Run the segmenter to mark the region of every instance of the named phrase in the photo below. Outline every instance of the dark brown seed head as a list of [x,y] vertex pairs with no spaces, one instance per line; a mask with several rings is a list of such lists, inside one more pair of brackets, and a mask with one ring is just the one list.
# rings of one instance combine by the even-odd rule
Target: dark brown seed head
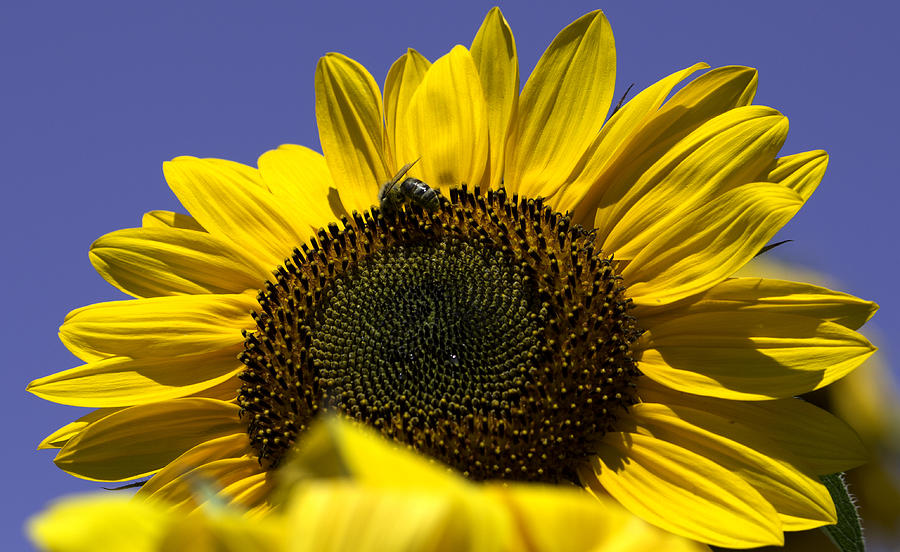
[[576,469],[596,453],[598,440],[614,426],[618,415],[634,403],[634,382],[639,375],[629,347],[640,333],[628,313],[630,305],[614,263],[596,247],[594,236],[537,200],[509,198],[503,189],[482,194],[456,189],[431,213],[411,204],[386,220],[377,209],[319,230],[318,238],[294,252],[259,294],[258,330],[247,333],[241,360],[246,366],[238,399],[251,441],[263,465],[274,468],[319,413],[334,410],[378,429],[385,435],[446,463],[474,479],[508,479],[556,482],[577,480]]

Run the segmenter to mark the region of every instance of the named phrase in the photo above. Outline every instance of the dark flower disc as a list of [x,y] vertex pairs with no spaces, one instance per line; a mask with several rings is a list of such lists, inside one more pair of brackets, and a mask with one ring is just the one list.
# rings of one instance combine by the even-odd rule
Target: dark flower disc
[[254,449],[264,465],[275,467],[318,414],[332,410],[375,427],[389,437],[452,466],[472,479],[511,479],[556,482],[577,480],[576,469],[596,453],[597,441],[614,426],[617,416],[634,402],[634,382],[639,375],[629,347],[641,332],[627,313],[630,305],[613,262],[596,247],[595,236],[535,199],[508,198],[504,189],[483,194],[461,187],[431,213],[411,204],[387,217],[376,208],[319,231],[318,238],[294,252],[259,295],[258,330],[246,333],[241,390],[238,398]]

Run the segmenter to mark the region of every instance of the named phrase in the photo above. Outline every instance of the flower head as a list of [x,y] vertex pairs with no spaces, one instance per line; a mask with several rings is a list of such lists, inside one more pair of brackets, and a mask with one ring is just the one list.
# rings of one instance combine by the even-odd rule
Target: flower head
[[598,10],[565,27],[548,48],[520,93],[514,36],[497,8],[488,15],[469,49],[458,46],[433,64],[411,49],[392,66],[382,92],[363,66],[339,54],[326,55],[316,69],[316,112],[324,156],[301,146],[283,146],[260,157],[258,169],[222,160],[180,157],[164,165],[167,182],[191,215],[148,212],[141,228],[113,232],[94,243],[90,256],[101,276],[137,299],[93,305],[71,312],[59,332],[64,344],[87,364],[32,382],[30,391],[50,400],[100,409],[46,438],[42,446],[61,448],[55,463],[77,477],[116,482],[151,475],[139,495],[197,506],[188,482],[198,476],[215,481],[230,501],[265,511],[270,500],[271,476],[324,412],[339,411],[478,480],[507,479],[578,485],[599,496],[608,494],[637,515],[671,532],[729,548],[781,543],[784,530],[800,530],[835,522],[834,505],[817,475],[842,471],[861,462],[864,454],[856,434],[836,418],[794,397],[837,380],[857,367],[875,348],[855,331],[875,312],[875,304],[806,283],[730,276],[754,256],[799,209],[823,176],[828,156],[821,150],[778,157],[789,124],[775,109],[752,105],[757,73],[746,67],[715,68],[674,89],[706,64],[681,69],[642,91],[607,118],[614,90],[615,50],[608,21]]

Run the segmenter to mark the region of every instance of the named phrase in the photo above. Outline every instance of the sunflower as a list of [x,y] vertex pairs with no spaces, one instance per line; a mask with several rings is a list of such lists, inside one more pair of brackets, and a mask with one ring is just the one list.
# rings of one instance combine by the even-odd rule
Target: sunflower
[[284,506],[271,516],[249,517],[240,508],[213,503],[185,516],[160,502],[130,500],[121,496],[89,496],[64,499],[28,521],[28,533],[39,548],[59,552],[80,552],[118,550],[177,550],[330,552],[463,550],[475,552],[548,551],[660,550],[684,552],[699,552],[707,547],[660,530],[635,518],[610,499],[596,500],[570,487],[516,483],[476,485],[444,466],[440,466],[411,451],[399,449],[370,430],[335,417],[315,423],[297,453],[290,456],[277,481],[278,502]]
[[786,118],[773,108],[751,105],[758,79],[754,69],[733,66],[711,69],[701,63],[677,71],[640,92],[607,119],[614,91],[615,49],[609,23],[599,10],[577,19],[555,37],[520,92],[515,41],[499,9],[492,9],[468,49],[459,45],[433,63],[411,49],[392,65],[382,92],[363,66],[340,54],[326,54],[315,71],[316,111],[323,155],[302,146],[283,146],[260,156],[257,169],[225,160],[179,157],[164,165],[165,179],[190,215],[156,211],[145,214],[141,228],[116,231],[95,241],[89,256],[101,276],[136,299],[95,304],[70,312],[60,330],[61,342],[87,364],[31,382],[28,390],[51,401],[98,409],[51,434],[40,447],[61,448],[54,462],[74,476],[101,481],[123,481],[153,475],[137,494],[194,506],[188,482],[199,476],[214,481],[229,501],[264,511],[276,468],[322,412],[340,412],[477,480],[509,479],[579,486],[598,496],[608,495],[655,526],[704,542],[733,548],[782,543],[783,533],[835,523],[834,505],[818,477],[861,464],[865,450],[849,426],[794,396],[828,385],[856,368],[875,348],[855,331],[877,310],[875,304],[817,286],[780,280],[733,277],[801,207],[823,177],[828,156],[821,150],[778,157],[789,127]]
[[[890,363],[882,351],[878,351],[859,368],[835,384],[805,396],[809,401],[830,411],[846,422],[857,432],[868,451],[868,463],[849,471],[845,475],[864,527],[867,546],[873,549],[889,548],[888,543],[897,542],[900,537],[900,479],[892,473],[895,467],[900,465],[900,389],[891,374]],[[738,272],[782,279],[800,279],[822,285],[833,285],[834,279],[829,276],[802,266],[766,255],[756,258]],[[786,547],[796,546],[798,550],[819,550],[826,540],[820,532],[803,532],[787,536]],[[878,328],[868,325],[866,333],[878,335]]]

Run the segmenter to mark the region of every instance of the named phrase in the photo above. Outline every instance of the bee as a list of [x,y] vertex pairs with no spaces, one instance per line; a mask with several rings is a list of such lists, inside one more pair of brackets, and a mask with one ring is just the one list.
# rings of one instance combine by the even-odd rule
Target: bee
[[420,180],[410,177],[400,180],[417,161],[404,165],[391,180],[382,185],[378,195],[381,209],[386,216],[394,216],[403,204],[407,202],[418,206],[427,211],[434,211],[440,206],[440,192],[432,188],[427,184]]

